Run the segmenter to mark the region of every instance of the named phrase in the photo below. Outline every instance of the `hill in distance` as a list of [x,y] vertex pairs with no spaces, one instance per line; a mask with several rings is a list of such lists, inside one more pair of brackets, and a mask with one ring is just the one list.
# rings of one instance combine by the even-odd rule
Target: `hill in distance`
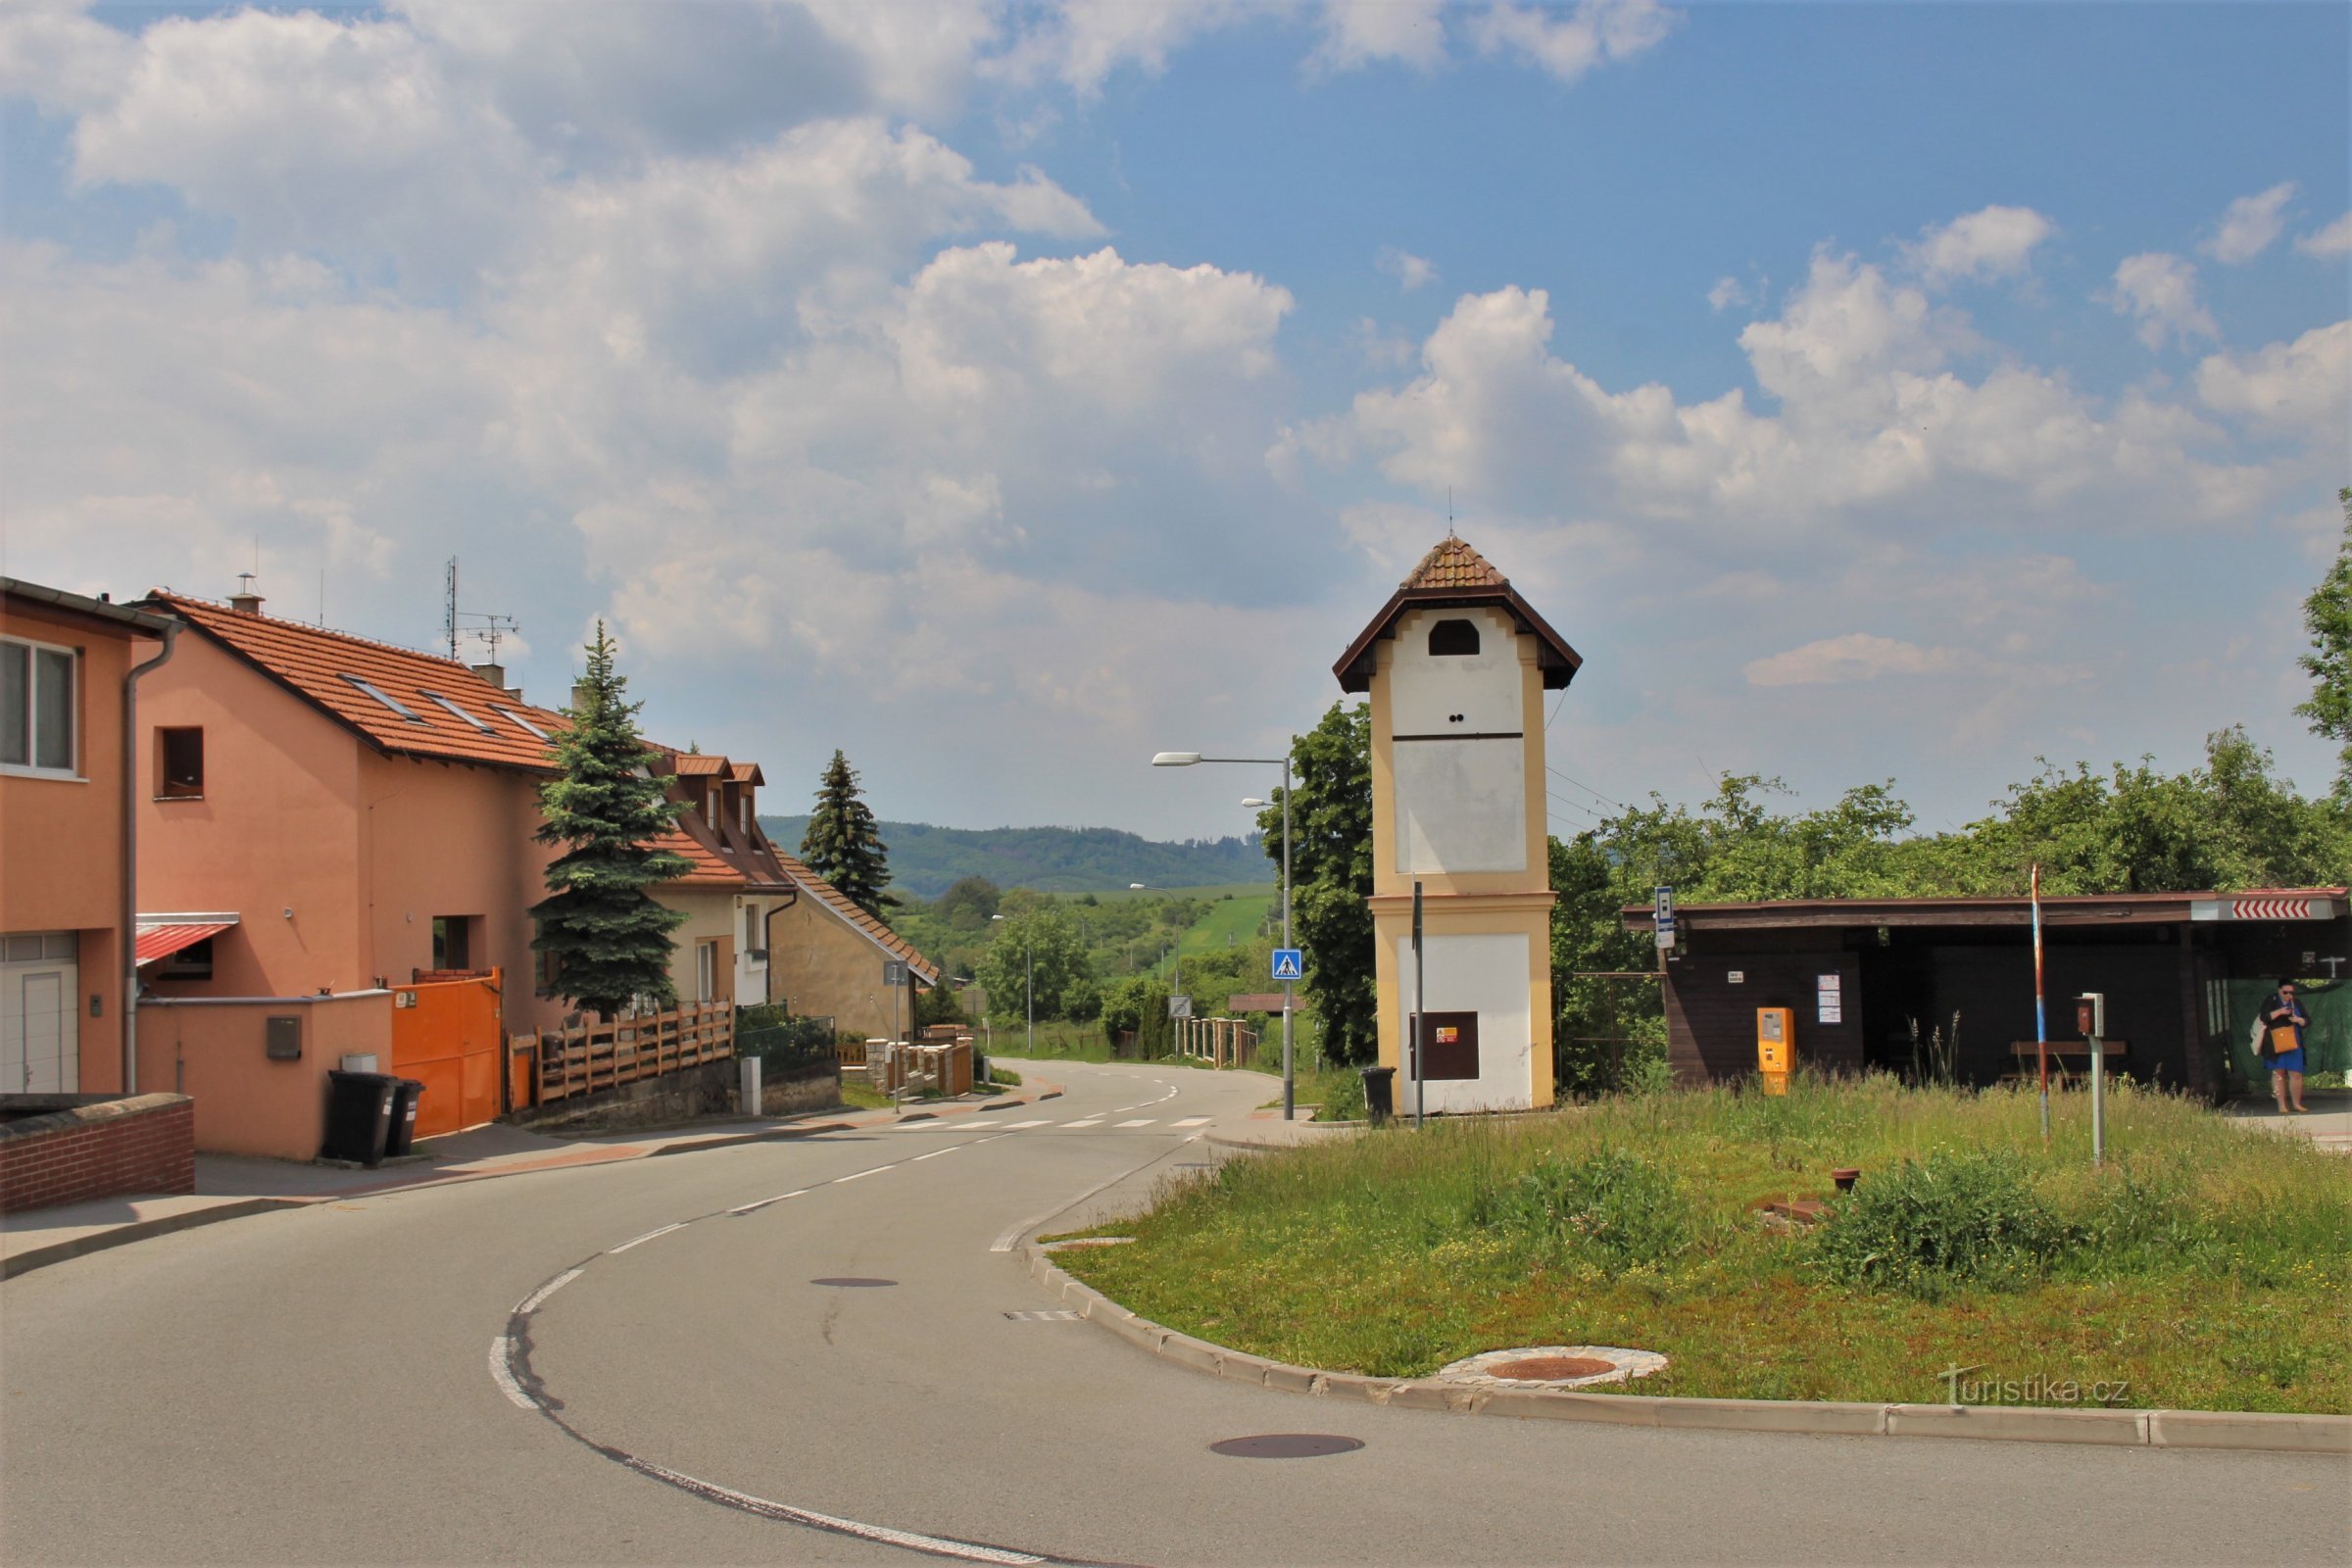
[[[1261,848],[1260,835],[1176,842],[1153,841],[1117,829],[1049,827],[956,829],[920,823],[882,821],[877,826],[887,850],[894,890],[924,899],[935,898],[965,876],[981,876],[999,886],[1060,893],[1123,891],[1138,882],[1161,889],[1273,881],[1277,873]],[[760,817],[769,836],[786,851],[796,853],[809,817],[802,815]]]

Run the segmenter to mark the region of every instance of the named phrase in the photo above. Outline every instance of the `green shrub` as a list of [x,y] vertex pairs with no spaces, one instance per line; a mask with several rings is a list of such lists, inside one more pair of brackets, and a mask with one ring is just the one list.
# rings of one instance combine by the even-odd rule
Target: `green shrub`
[[1001,1067],[991,1062],[989,1068],[989,1083],[1001,1087],[1019,1087],[1022,1082],[1021,1076],[1012,1070]]
[[1939,1299],[1962,1282],[2010,1289],[2040,1277],[2069,1242],[2068,1228],[2033,1186],[2025,1160],[2008,1150],[1963,1152],[1936,1151],[1919,1163],[1906,1159],[1890,1171],[1866,1174],[1850,1199],[1838,1203],[1818,1233],[1815,1257],[1830,1278],[1851,1285],[1896,1290],[1928,1299]]
[[1355,1072],[1343,1069],[1330,1072],[1323,1079],[1324,1087],[1314,1119],[1321,1121],[1352,1121],[1366,1119],[1367,1109],[1362,1078]]
[[1682,1256],[1693,1242],[1690,1207],[1674,1177],[1640,1157],[1605,1147],[1586,1156],[1546,1156],[1506,1183],[1484,1182],[1473,1192],[1468,1218],[1473,1225],[1519,1232],[1546,1242],[1555,1258],[1591,1263],[1611,1276],[1639,1266],[1662,1266]]

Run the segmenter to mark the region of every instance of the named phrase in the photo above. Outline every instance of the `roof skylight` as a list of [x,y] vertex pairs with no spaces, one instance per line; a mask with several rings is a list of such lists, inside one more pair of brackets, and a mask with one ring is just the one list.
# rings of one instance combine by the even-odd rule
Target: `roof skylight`
[[369,682],[358,676],[345,673],[340,677],[362,692],[403,718],[412,722],[421,723],[426,722],[420,715]]
[[453,714],[483,734],[496,734],[490,724],[467,711],[446,697],[436,692],[420,689],[420,695]]
[[503,714],[519,727],[543,742],[552,739],[546,732],[520,713],[509,708],[497,707],[495,710]]

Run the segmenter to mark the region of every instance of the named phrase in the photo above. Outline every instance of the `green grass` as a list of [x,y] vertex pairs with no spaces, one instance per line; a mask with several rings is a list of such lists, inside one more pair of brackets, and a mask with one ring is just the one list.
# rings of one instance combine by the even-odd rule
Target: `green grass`
[[1275,890],[1261,888],[1234,890],[1232,896],[1210,904],[1206,911],[1180,935],[1178,953],[1187,956],[1219,953],[1254,939],[1263,920],[1275,905]]
[[866,1110],[891,1108],[893,1102],[890,1097],[872,1089],[864,1084],[844,1079],[841,1088],[842,1102],[849,1108]]
[[[1917,1091],[1877,1079],[1830,1085],[1804,1079],[1785,1099],[1715,1089],[1623,1099],[1548,1117],[1402,1128],[1226,1164],[1213,1174],[1163,1183],[1152,1213],[1114,1227],[1137,1245],[1063,1254],[1060,1263],[1139,1313],[1194,1335],[1297,1364],[1406,1377],[1490,1348],[1594,1343],[1658,1349],[1672,1362],[1637,1392],[1741,1397],[1936,1401],[1944,1367],[1981,1367],[1984,1379],[2130,1384],[2121,1403],[2155,1407],[2327,1411],[2352,1410],[2352,1182],[2343,1159],[2295,1139],[2235,1128],[2194,1102],[2121,1086],[2109,1101],[2109,1167],[2091,1171],[2083,1096],[2054,1102],[2055,1144],[2043,1151],[2032,1092]],[[1861,1165],[1862,1185],[1823,1228],[1789,1233],[1760,1224],[1753,1206],[1772,1198],[1834,1197],[1831,1167]]]
[[1236,899],[1258,897],[1271,901],[1279,883],[1269,881],[1261,883],[1233,883],[1193,887],[1154,887],[1096,892],[1093,897],[1104,904],[1142,899],[1186,898],[1212,901],[1230,896]]

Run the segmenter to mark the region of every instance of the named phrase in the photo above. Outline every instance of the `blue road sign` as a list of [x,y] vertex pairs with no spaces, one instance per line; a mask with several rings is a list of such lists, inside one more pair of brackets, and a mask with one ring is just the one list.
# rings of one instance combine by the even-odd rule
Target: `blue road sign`
[[1302,978],[1302,949],[1275,949],[1272,956],[1272,979],[1298,981]]

